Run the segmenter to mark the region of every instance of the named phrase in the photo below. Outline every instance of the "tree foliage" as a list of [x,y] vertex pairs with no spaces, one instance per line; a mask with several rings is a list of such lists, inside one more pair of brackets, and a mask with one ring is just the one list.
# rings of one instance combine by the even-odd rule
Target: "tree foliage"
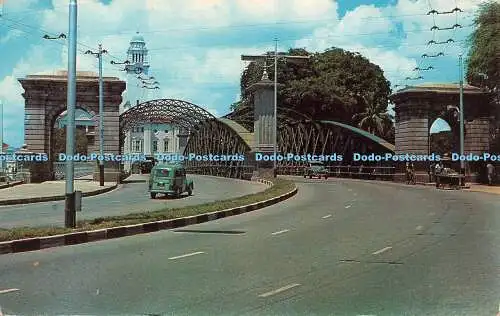
[[[475,28],[469,39],[471,46],[468,59],[467,80],[473,85],[484,87],[492,90],[500,88],[500,2],[495,1],[491,1],[480,6],[480,10],[474,22]],[[486,80],[480,73],[485,73],[488,77]]]
[[[392,123],[391,117],[387,114],[388,98],[391,92],[389,82],[385,77],[380,67],[374,64],[358,53],[349,52],[339,48],[331,48],[321,53],[310,54],[304,49],[290,49],[286,54],[293,55],[311,55],[310,59],[304,64],[294,63],[280,58],[278,64],[278,82],[284,86],[278,90],[278,107],[286,107],[307,115],[316,120],[333,120],[358,127],[385,138],[393,138]],[[251,107],[253,103],[252,94],[247,90],[251,85],[261,80],[263,71],[264,61],[251,62],[243,73],[240,84],[242,97],[240,102],[232,107]],[[274,80],[274,67],[267,67],[269,79]],[[274,53],[269,51],[267,65],[272,65]]]

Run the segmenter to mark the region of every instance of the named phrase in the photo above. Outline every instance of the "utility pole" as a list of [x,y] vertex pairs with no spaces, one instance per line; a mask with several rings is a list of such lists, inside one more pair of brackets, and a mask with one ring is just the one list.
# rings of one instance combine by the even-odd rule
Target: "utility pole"
[[277,92],[278,86],[277,81],[278,73],[277,69],[278,57],[278,40],[276,37],[275,40],[274,63],[274,131],[273,136],[274,144],[274,159],[273,163],[274,177],[278,176],[277,175],[277,141],[278,143],[277,134]]
[[[0,155],[3,155],[3,141],[4,143],[3,135],[3,105],[2,100],[0,100],[0,142],[1,146],[0,151]],[[4,159],[0,159],[0,171],[3,172],[4,170]]]
[[283,59],[287,62],[289,61],[293,63],[302,63],[307,61],[311,57],[307,56],[302,56],[288,55],[282,54],[278,55],[278,40],[279,39],[275,38],[274,56],[274,61],[273,65],[267,65],[267,60],[270,56],[268,54],[262,55],[242,55],[240,60],[247,61],[252,61],[265,60],[264,71],[265,73],[267,67],[274,66],[274,122],[273,131],[274,129],[273,142],[274,159],[273,163],[275,177],[277,174],[277,155],[278,147],[277,140],[278,142],[277,131],[277,108],[278,82],[277,77],[278,67],[277,67],[279,59]]
[[103,92],[103,80],[102,54],[107,53],[107,51],[102,49],[102,44],[99,44],[98,52],[96,53],[89,50],[84,53],[89,54],[95,55],[98,59],[99,63],[99,178],[100,186],[104,186],[104,115]]
[[[461,53],[459,56],[459,73],[460,81],[459,79],[460,91],[460,103],[459,107],[460,125],[460,155],[463,159],[464,151],[464,115],[463,92],[463,86],[464,82],[463,77],[463,57]],[[460,172],[463,177],[461,180],[461,185],[464,186],[465,184],[465,160],[460,158]]]
[[72,157],[74,156],[75,138],[75,119],[76,97],[76,63],[77,41],[77,0],[70,0],[69,5],[69,28],[68,67],[67,98],[66,151],[66,156],[71,158],[66,160],[66,187],[65,216],[65,224],[66,228],[76,228],[76,210],[74,184],[74,165]]

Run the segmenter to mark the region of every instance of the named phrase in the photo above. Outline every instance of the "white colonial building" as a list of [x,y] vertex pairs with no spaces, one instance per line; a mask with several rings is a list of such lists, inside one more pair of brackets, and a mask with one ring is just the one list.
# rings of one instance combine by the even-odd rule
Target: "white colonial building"
[[[138,32],[132,39],[127,54],[127,60],[131,63],[126,65],[127,81],[126,95],[124,101],[120,107],[120,114],[148,100],[154,99],[152,92],[157,91],[152,89],[153,83],[157,80],[149,74],[150,63],[149,63],[148,52],[144,38]],[[153,155],[156,153],[182,153],[185,145],[179,141],[179,128],[168,124],[145,124],[145,125],[133,128],[127,132],[122,152],[125,154],[138,154]],[[125,164],[125,169],[130,170],[130,164]]]

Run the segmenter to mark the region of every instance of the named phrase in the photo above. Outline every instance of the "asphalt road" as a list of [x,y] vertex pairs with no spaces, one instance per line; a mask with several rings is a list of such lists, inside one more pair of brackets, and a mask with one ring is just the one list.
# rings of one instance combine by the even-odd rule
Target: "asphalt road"
[[299,194],[285,202],[254,212],[189,227],[190,230],[202,230],[206,233],[166,231],[114,240],[35,252],[0,256],[0,304],[5,314],[62,314],[123,315],[127,314],[184,315],[444,315],[497,315],[500,301],[500,196],[452,191],[438,191],[432,188],[331,179],[326,182],[315,180],[299,180]]
[[[84,197],[82,201],[82,212],[77,213],[77,219],[90,219],[103,216],[110,216],[163,209],[169,207],[180,207],[205,203],[228,199],[258,192],[266,189],[265,185],[258,183],[234,179],[195,175],[188,175],[194,182],[194,189],[192,197],[185,194],[180,199],[159,197],[153,200],[147,191],[147,184],[143,182],[125,183],[119,188],[101,195],[90,197]],[[7,206],[0,207],[0,228],[8,228],[26,226],[64,226],[64,201]],[[147,180],[147,176],[143,176],[143,180]],[[137,174],[134,179],[140,178]]]

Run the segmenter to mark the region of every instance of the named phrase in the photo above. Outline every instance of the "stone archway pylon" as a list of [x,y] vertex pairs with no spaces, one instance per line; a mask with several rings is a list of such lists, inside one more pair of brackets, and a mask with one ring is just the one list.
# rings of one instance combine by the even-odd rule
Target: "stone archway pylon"
[[[50,73],[44,73],[29,75],[19,80],[24,90],[23,96],[25,100],[25,143],[29,151],[35,153],[44,153],[48,155],[51,151],[51,136],[54,123],[58,115],[66,109],[67,95],[67,71],[63,70]],[[104,152],[110,154],[119,154],[119,106],[122,101],[122,94],[126,87],[126,83],[115,77],[104,77]],[[98,76],[95,72],[78,71],[76,78],[76,107],[81,108],[88,112],[99,113],[99,89]],[[53,160],[46,163],[36,163],[31,166],[32,182],[39,182],[53,179]],[[99,149],[99,138],[95,136],[95,142],[90,148]],[[111,177],[115,178],[117,172],[110,172]]]
[[[390,98],[395,105],[395,154],[409,154],[426,155],[430,154],[429,135],[430,128],[432,123],[449,111],[449,106],[458,106],[460,101],[460,92],[458,84],[432,84],[428,83],[405,88],[394,93]],[[466,132],[464,139],[464,153],[481,154],[490,150],[490,132],[492,109],[489,102],[487,93],[483,92],[480,88],[464,84],[463,92],[464,102],[464,128]],[[416,163],[417,176],[425,176],[417,180],[424,181],[428,179],[429,163]],[[469,181],[476,181],[480,166],[476,163],[469,163]]]

